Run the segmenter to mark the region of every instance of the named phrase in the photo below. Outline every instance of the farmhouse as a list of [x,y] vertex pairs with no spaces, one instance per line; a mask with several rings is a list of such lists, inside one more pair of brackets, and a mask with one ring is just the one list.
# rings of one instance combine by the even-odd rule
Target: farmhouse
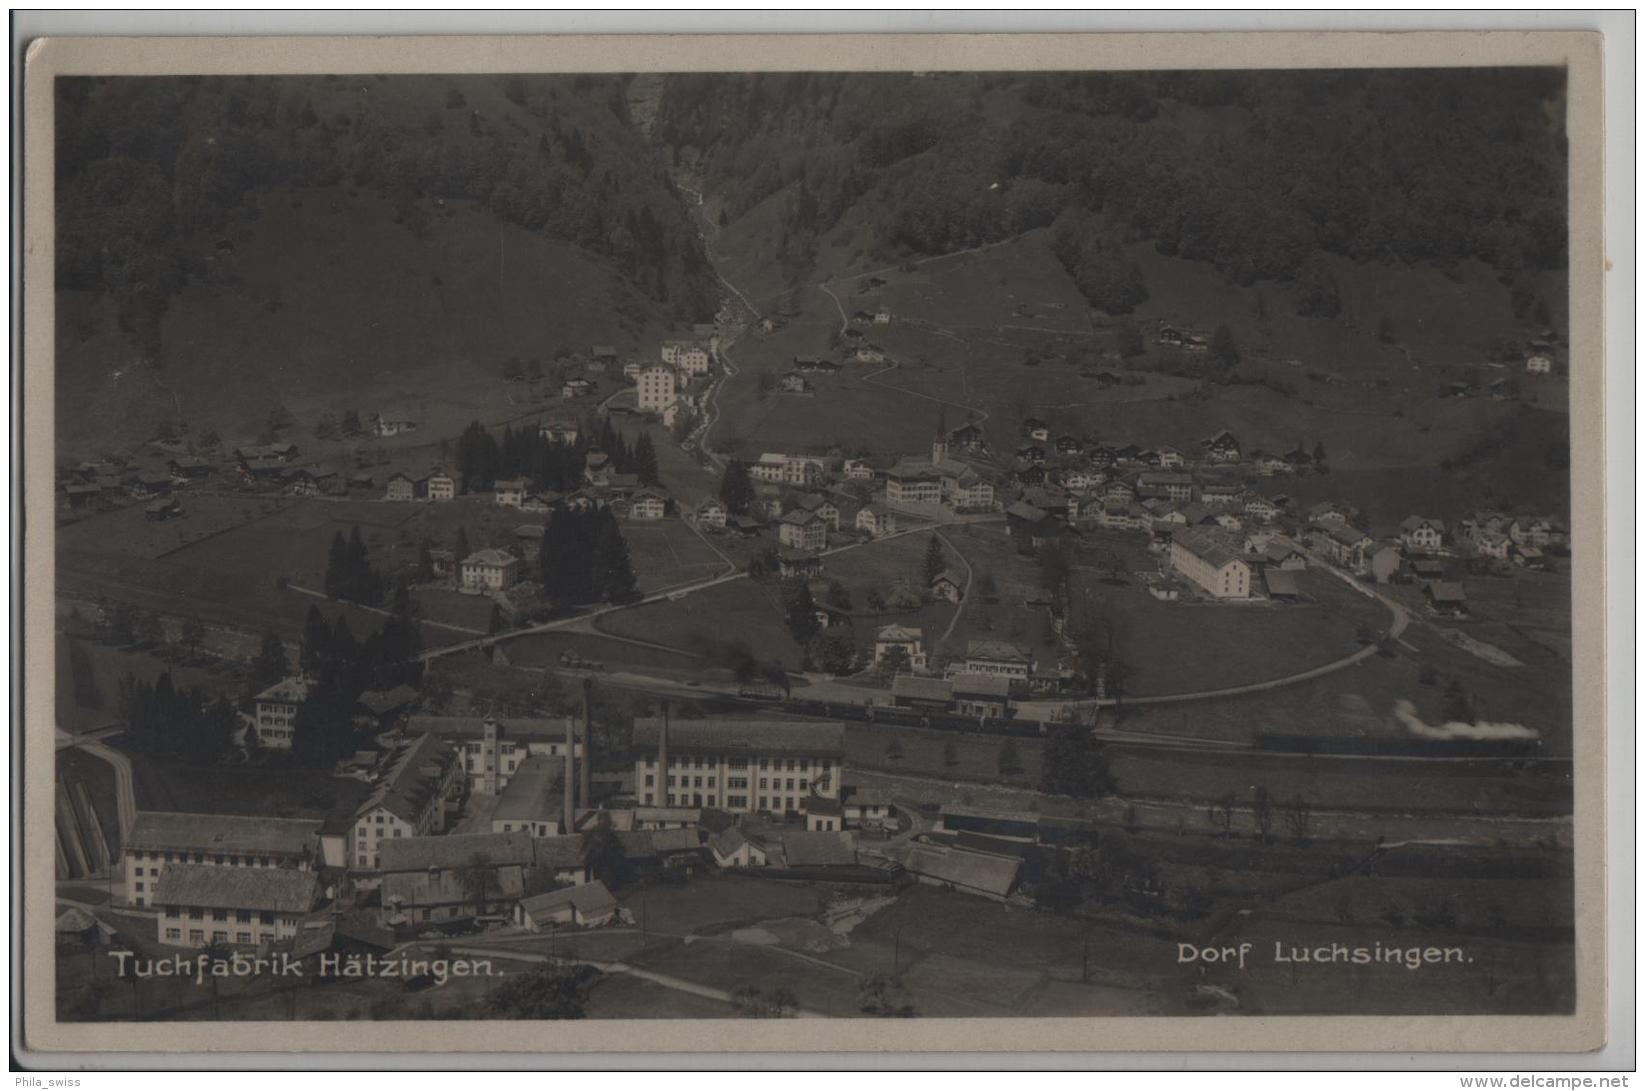
[[356,813],[347,850],[350,866],[363,870],[379,868],[383,846],[396,839],[413,838],[444,831],[448,819],[458,808],[463,786],[461,765],[454,747],[430,733],[418,736],[394,758],[389,771]]
[[666,512],[667,500],[666,495],[655,489],[646,488],[638,491],[632,497],[629,514],[629,519],[651,521],[664,519]]
[[558,418],[542,422],[539,426],[539,434],[541,438],[550,442],[565,445],[575,444],[579,435],[579,427],[575,421],[562,418]]
[[874,469],[870,463],[862,459],[847,459],[843,465],[843,474],[849,480],[872,480],[874,476]]
[[1461,583],[1442,581],[1433,581],[1424,586],[1424,597],[1430,608],[1436,613],[1458,616],[1467,613],[1466,597]]
[[1021,435],[1034,440],[1045,441],[1049,439],[1049,428],[1045,421],[1030,417],[1023,421],[1021,427]]
[[1445,530],[1444,524],[1441,520],[1412,515],[1403,521],[1400,526],[1400,539],[1409,551],[1421,553],[1431,553],[1439,551],[1442,547]]
[[1011,679],[1027,680],[1033,668],[1032,654],[1025,648],[1010,642],[991,640],[971,640],[968,644],[964,670],[968,673],[989,675]]
[[784,515],[779,526],[779,539],[782,545],[793,549],[814,551],[826,548],[828,527],[825,521],[814,513],[799,508]]
[[892,625],[881,628],[876,634],[873,662],[877,668],[890,656],[896,655],[899,651],[913,670],[923,671],[927,664],[927,657],[923,647],[923,630],[916,628]]
[[1269,498],[1258,496],[1247,499],[1244,510],[1249,517],[1265,523],[1273,521],[1279,515],[1279,508]]
[[1315,546],[1334,562],[1343,567],[1356,569],[1363,567],[1366,561],[1366,551],[1375,544],[1366,533],[1346,522],[1332,521],[1314,528],[1313,537]]
[[591,347],[589,355],[591,361],[607,366],[615,364],[618,359],[618,352],[613,346],[606,344],[596,344]]
[[1220,483],[1212,483],[1202,487],[1200,491],[1200,502],[1210,507],[1230,507],[1238,504],[1243,496],[1244,488],[1238,484]]
[[964,578],[951,570],[944,570],[934,577],[928,585],[928,591],[936,598],[955,603],[959,602],[963,596],[964,586]]
[[571,378],[564,382],[561,389],[562,397],[567,400],[591,394],[595,391],[595,383],[585,378]]
[[703,501],[696,509],[696,521],[700,524],[720,528],[725,528],[727,520],[727,511],[725,505],[717,499],[710,498]]
[[584,885],[568,887],[524,898],[515,907],[514,918],[516,925],[530,932],[540,931],[545,927],[568,925],[579,927],[597,927],[610,922],[617,915],[617,901],[602,881],[596,880]]
[[1173,533],[1170,556],[1172,567],[1213,597],[1224,599],[1242,599],[1250,596],[1251,566],[1236,549],[1220,536],[1205,530],[1190,527]]
[[463,559],[460,565],[460,579],[462,591],[475,593],[505,590],[513,586],[518,578],[519,559],[508,553],[497,549],[483,549]]
[[426,491],[426,480],[413,478],[403,473],[397,473],[388,480],[385,497],[386,501],[411,501],[416,499]]
[[778,381],[778,389],[780,393],[806,395],[814,393],[814,389],[809,380],[799,373],[795,372],[786,374]]
[[1236,437],[1230,431],[1224,430],[1203,441],[1208,461],[1215,463],[1235,463],[1240,461],[1242,454],[1241,447]]
[[417,430],[417,422],[407,413],[400,411],[387,411],[374,416],[374,430],[379,437],[388,437]]
[[180,516],[182,512],[181,504],[176,497],[162,497],[151,501],[146,505],[144,511],[145,519],[152,521],[161,521]]
[[530,482],[522,477],[518,479],[498,479],[494,485],[494,500],[497,505],[517,508],[521,506],[529,492]]
[[456,479],[442,469],[434,472],[426,479],[426,488],[427,496],[430,501],[440,502],[453,500],[456,495]]
[[320,902],[320,879],[314,871],[276,868],[228,868],[175,864],[165,867],[154,889],[158,941],[164,945],[198,947],[213,943],[243,946],[260,946],[295,937],[303,919]]
[[797,502],[800,509],[811,513],[824,522],[830,530],[838,531],[840,523],[840,508],[830,499],[821,493],[808,493],[799,497]]
[[1550,374],[1554,363],[1549,355],[1539,353],[1528,356],[1525,362],[1526,372],[1532,374]]
[[154,888],[165,866],[184,863],[205,867],[316,870],[320,867],[319,820],[139,811],[121,848],[124,860],[125,903],[139,907],[153,904]]
[[1512,540],[1505,534],[1486,531],[1475,536],[1475,551],[1479,556],[1493,559],[1508,560]]
[[306,677],[298,676],[285,679],[269,687],[254,698],[255,713],[255,728],[259,744],[274,749],[290,749],[293,744],[295,719],[298,708],[307,698],[313,684]]
[[877,537],[892,533],[897,529],[896,514],[890,508],[878,503],[871,503],[858,511],[855,522],[856,528]]
[[733,813],[804,811],[806,799],[814,795],[837,800],[844,769],[844,725],[840,723],[804,723],[789,721],[691,720],[670,722],[667,717],[659,719],[637,718],[633,729],[635,793],[641,803],[714,807]]

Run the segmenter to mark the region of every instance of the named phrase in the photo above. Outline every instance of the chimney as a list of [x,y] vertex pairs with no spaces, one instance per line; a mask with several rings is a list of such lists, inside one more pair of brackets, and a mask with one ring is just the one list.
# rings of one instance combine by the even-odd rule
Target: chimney
[[592,806],[591,778],[592,756],[592,712],[591,708],[592,688],[592,679],[585,676],[583,680],[583,725],[582,740],[583,750],[579,781],[580,803],[585,808]]
[[668,727],[670,703],[664,700],[662,707],[662,713],[659,731],[658,756],[658,767],[656,803],[659,806],[667,805],[668,779]]
[[563,822],[562,835],[568,835],[574,832],[575,793],[576,780],[574,738],[574,717],[566,716],[565,722],[567,749],[565,764],[565,779],[563,797]]

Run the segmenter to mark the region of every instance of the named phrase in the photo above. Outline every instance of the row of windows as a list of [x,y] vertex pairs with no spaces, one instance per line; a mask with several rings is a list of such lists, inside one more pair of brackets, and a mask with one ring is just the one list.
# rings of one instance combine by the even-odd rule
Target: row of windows
[[[275,865],[277,857],[214,853],[210,854],[198,852],[178,852],[134,851],[129,854],[135,862],[146,860],[157,863],[161,862],[162,856],[165,863],[210,863],[218,865],[271,867]],[[140,867],[135,873],[142,876],[143,872]],[[159,875],[158,869],[153,869],[153,875]]]
[[[671,756],[668,762],[669,768],[713,769],[723,764],[732,769],[747,769],[749,765],[747,758],[737,758],[720,760],[712,757],[705,759],[701,757],[687,758]],[[811,762],[810,758],[786,759],[786,767],[783,759],[759,758],[757,767],[762,771],[810,771]],[[833,763],[831,759],[820,759],[817,763],[819,769],[824,772],[831,771]],[[655,758],[648,758],[645,763],[645,767],[654,769],[658,766]]]
[[[167,919],[181,919],[186,915],[189,920],[203,920],[206,911],[199,907],[182,907],[171,905],[165,907],[164,914]],[[240,923],[252,923],[254,911],[241,909],[234,911],[236,921]],[[273,924],[276,918],[273,911],[256,911],[255,915],[257,920],[264,924]],[[218,908],[210,911],[212,921],[225,922],[229,920],[229,910]]]

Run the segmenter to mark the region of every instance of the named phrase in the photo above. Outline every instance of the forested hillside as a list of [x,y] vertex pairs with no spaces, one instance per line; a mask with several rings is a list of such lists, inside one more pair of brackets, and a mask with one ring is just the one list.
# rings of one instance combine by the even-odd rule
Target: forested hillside
[[258,218],[272,191],[287,189],[367,191],[393,203],[395,223],[421,238],[451,202],[476,202],[497,219],[607,259],[645,296],[682,320],[712,312],[714,297],[697,236],[653,153],[628,123],[621,77],[418,77],[314,77],[59,79],[58,83],[58,287],[111,299],[120,329],[149,363],[165,362],[164,314],[186,285],[225,275],[215,267],[228,245],[212,246],[212,236],[236,221]]
[[1556,70],[1219,73],[1213,72],[881,75],[864,74],[677,75],[669,78],[655,132],[720,201],[732,240],[741,229],[770,243],[774,268],[795,279],[830,261],[830,248],[871,243],[874,257],[937,254],[1000,239],[1034,227],[1055,226],[1056,253],[1092,304],[1110,313],[1126,313],[1145,298],[1149,287],[1119,248],[1144,239],[1161,253],[1210,263],[1235,285],[1272,281],[1294,285],[1297,313],[1330,316],[1339,304],[1326,254],[1360,261],[1448,268],[1469,258],[1486,261],[1511,290],[1521,320],[1546,322],[1551,302],[1537,297],[1537,273],[1565,265],[1563,83]]

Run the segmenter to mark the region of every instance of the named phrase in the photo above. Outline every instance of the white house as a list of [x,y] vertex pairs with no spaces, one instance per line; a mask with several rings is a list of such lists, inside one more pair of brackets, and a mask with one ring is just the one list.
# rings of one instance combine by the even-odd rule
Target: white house
[[307,698],[312,684],[307,678],[299,676],[283,679],[255,696],[255,728],[259,744],[274,749],[290,749],[293,744],[295,718],[298,708]]
[[855,524],[858,529],[877,537],[892,533],[896,530],[897,525],[895,512],[882,504],[872,503],[859,510]]
[[876,634],[873,664],[878,667],[887,656],[899,649],[905,654],[910,667],[918,671],[926,669],[927,656],[923,646],[923,631],[919,628],[891,625],[881,628]]
[[662,413],[676,402],[676,373],[669,367],[655,366],[640,372],[637,379],[637,407],[641,412]]
[[1170,557],[1172,567],[1215,598],[1229,599],[1249,597],[1251,588],[1251,566],[1236,549],[1217,535],[1203,529],[1191,527],[1175,532],[1172,537]]
[[506,590],[518,580],[519,559],[506,552],[496,549],[486,549],[475,552],[460,562],[460,577],[462,590],[470,592],[480,592]]
[[1405,547],[1412,552],[1430,553],[1439,551],[1442,547],[1445,530],[1444,524],[1441,520],[1412,515],[1401,523],[1400,536]]
[[523,479],[501,479],[496,481],[494,485],[494,500],[497,505],[520,508],[529,493],[530,481]]

